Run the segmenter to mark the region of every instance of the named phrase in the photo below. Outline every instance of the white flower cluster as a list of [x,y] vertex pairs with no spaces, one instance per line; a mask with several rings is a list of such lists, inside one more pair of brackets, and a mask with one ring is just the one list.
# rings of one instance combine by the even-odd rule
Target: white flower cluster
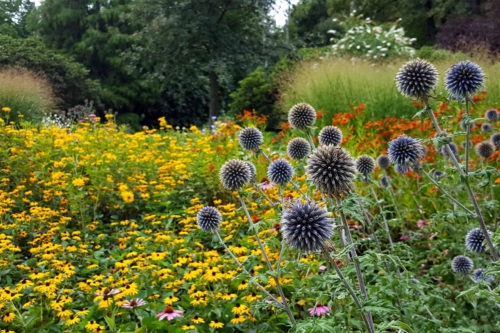
[[[336,40],[332,38],[336,42],[333,46],[333,54],[346,54],[370,59],[376,61],[390,56],[403,57],[413,56],[416,50],[410,46],[416,39],[405,37],[404,29],[393,24],[390,28],[369,25],[373,22],[368,19],[362,24],[349,29],[342,39]],[[333,30],[328,32],[335,33]]]
[[71,128],[72,124],[71,119],[62,116],[58,114],[52,114],[45,116],[41,121],[43,126],[47,127],[51,127],[55,126],[61,128]]

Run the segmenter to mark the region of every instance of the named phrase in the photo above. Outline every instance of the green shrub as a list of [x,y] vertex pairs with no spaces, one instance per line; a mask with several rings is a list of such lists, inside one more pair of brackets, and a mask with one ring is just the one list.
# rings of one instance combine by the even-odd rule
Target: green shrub
[[137,114],[133,113],[125,113],[123,114],[118,114],[116,117],[116,121],[117,125],[126,125],[128,130],[128,131],[133,133],[135,132],[142,131],[141,121],[141,117]]
[[52,85],[57,101],[57,106],[62,109],[66,109],[73,106],[81,103],[86,99],[92,99],[97,102],[100,88],[98,82],[88,79],[88,70],[78,63],[65,56],[56,53],[50,50],[46,49],[42,43],[33,39],[15,39],[4,35],[0,35],[0,68],[11,67],[26,68],[34,73],[47,79]]
[[4,69],[0,71],[0,108],[4,108],[10,112],[3,111],[0,115],[5,122],[13,121],[18,122],[21,118],[38,124],[42,119],[44,115],[48,114],[54,107],[54,101],[52,89],[50,83],[46,80],[26,70],[10,69]]

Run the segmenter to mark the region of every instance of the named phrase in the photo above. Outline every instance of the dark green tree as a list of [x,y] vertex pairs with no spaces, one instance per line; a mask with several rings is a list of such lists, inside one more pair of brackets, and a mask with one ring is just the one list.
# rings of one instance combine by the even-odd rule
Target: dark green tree
[[[182,96],[189,95],[195,86],[200,92],[204,90],[208,93],[204,95],[208,101],[208,121],[220,114],[220,96],[227,96],[229,88],[258,65],[265,65],[270,55],[276,52],[274,47],[271,22],[268,16],[269,10],[273,4],[273,0],[135,0],[134,5],[134,16],[145,28],[137,35],[140,45],[131,56],[139,67],[153,73],[154,77],[161,79],[164,84],[164,91],[172,97],[182,100]],[[207,104],[197,106],[201,111]],[[171,96],[174,91],[176,96]]]
[[38,33],[48,47],[58,50],[62,53],[70,55],[88,68],[91,78],[98,79],[101,83],[102,89],[100,98],[103,105],[107,108],[112,108],[122,112],[128,112],[132,111],[141,112],[140,108],[145,104],[152,102],[159,93],[140,73],[132,73],[128,71],[122,54],[131,48],[134,42],[133,34],[141,27],[127,16],[130,10],[130,0],[80,0],[76,1],[58,0],[45,0],[37,11],[36,16],[38,21],[36,27]]
[[35,7],[35,4],[29,0],[0,0],[0,34],[24,38],[29,36],[29,32],[27,28],[27,19],[29,15]]

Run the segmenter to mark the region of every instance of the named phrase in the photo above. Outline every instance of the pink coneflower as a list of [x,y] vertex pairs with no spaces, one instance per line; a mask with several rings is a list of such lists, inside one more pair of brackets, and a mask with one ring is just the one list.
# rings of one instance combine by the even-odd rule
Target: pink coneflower
[[417,223],[417,227],[420,229],[424,229],[428,224],[425,220],[418,220]]
[[318,303],[315,307],[307,309],[311,317],[312,316],[322,316],[331,311],[330,307],[323,305],[320,303]]
[[147,303],[142,299],[138,298],[128,301],[128,300],[120,307],[130,309],[137,308],[137,307],[145,305]]
[[327,266],[322,265],[320,266],[319,267],[319,271],[322,272],[327,270]]
[[181,310],[174,310],[172,306],[170,306],[170,305],[166,307],[163,312],[161,312],[155,316],[160,320],[160,321],[166,318],[170,321],[171,320],[177,317],[180,318],[182,318],[183,317],[182,312]]
[[260,185],[262,186],[260,187],[264,190],[270,189],[275,187],[276,185],[276,184],[272,182],[269,182],[265,184]]

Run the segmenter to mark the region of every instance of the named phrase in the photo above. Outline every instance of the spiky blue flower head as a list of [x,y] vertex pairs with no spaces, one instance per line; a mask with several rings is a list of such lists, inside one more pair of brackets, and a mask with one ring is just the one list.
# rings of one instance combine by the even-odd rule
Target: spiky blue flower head
[[382,169],[386,169],[390,166],[391,162],[388,156],[386,155],[380,155],[377,159],[377,165]]
[[256,168],[253,163],[252,163],[248,161],[243,161],[246,163],[250,170],[250,181],[254,181],[256,177],[256,172],[257,172]]
[[499,116],[499,114],[497,110],[495,109],[490,109],[485,112],[485,117],[488,121],[492,122],[496,122],[498,120]]
[[[448,145],[450,149],[454,156],[458,157],[458,146],[453,143],[451,143]],[[450,156],[446,147],[446,145],[443,145],[441,148],[441,154],[445,157],[450,158]]]
[[483,123],[481,126],[481,130],[483,133],[487,133],[492,131],[493,130],[493,126],[491,124],[487,123]]
[[289,208],[283,212],[280,231],[282,232],[283,238],[291,247],[303,252],[307,253],[319,250],[323,248],[332,235],[333,231],[333,221],[330,217],[326,209],[322,208],[313,201],[307,201],[303,203],[302,201],[297,201]]
[[434,170],[432,174],[433,178],[437,180],[438,180],[444,177],[445,175],[446,174],[442,171],[438,170]]
[[307,161],[306,172],[309,176],[309,180],[315,185],[320,192],[332,196],[338,196],[342,194],[348,195],[353,189],[352,181],[355,175],[355,163],[349,152],[342,148],[329,145],[331,146],[320,146],[312,153]]
[[287,152],[289,157],[295,160],[301,160],[308,156],[311,150],[311,147],[308,141],[302,138],[293,138],[288,144],[287,148]]
[[494,146],[496,150],[500,150],[500,133],[496,133],[491,136],[490,141]]
[[232,191],[239,190],[244,184],[248,183],[251,179],[251,172],[250,168],[246,162],[240,160],[234,159],[228,161],[221,167],[220,172],[220,178],[221,182],[225,188]]
[[391,181],[390,177],[383,175],[385,176],[383,176],[379,179],[379,183],[382,188],[386,188],[390,185]]
[[473,229],[466,235],[465,242],[466,247],[469,251],[477,253],[482,253],[486,251],[485,237],[481,229],[480,228],[477,228]]
[[288,120],[292,128],[303,130],[313,126],[316,120],[316,113],[313,107],[306,103],[300,103],[293,106],[289,111]]
[[287,160],[279,159],[274,161],[269,165],[268,170],[268,177],[271,182],[281,185],[283,185],[291,181],[293,176],[294,172],[293,168]]
[[343,136],[341,131],[338,127],[334,126],[325,126],[320,132],[318,136],[318,139],[321,145],[328,145],[339,146],[342,141]]
[[388,152],[388,156],[392,163],[397,165],[404,166],[413,166],[419,164],[419,160],[425,156],[425,149],[419,140],[403,135],[401,135],[389,143]]
[[395,164],[394,167],[395,171],[399,173],[400,174],[404,174],[408,173],[410,169],[408,165]]
[[239,142],[242,148],[246,150],[252,150],[256,151],[260,149],[260,147],[263,143],[264,142],[262,133],[259,129],[252,127],[248,127],[243,129],[242,129],[239,134]]
[[474,270],[472,274],[472,278],[475,283],[479,283],[480,282],[484,279],[485,282],[490,283],[494,281],[494,277],[489,275],[485,276],[484,275],[484,271],[486,271],[482,268],[477,268],[479,269]]
[[214,207],[207,206],[199,210],[197,214],[197,224],[203,231],[212,233],[216,231],[221,223],[223,218],[220,212]]
[[374,171],[375,167],[375,161],[371,156],[367,155],[362,155],[356,159],[355,166],[357,171],[365,176],[367,176]]
[[490,158],[493,154],[495,150],[495,146],[489,141],[485,141],[478,144],[474,147],[475,152],[481,157],[485,159]]
[[412,60],[403,65],[397,74],[396,79],[396,85],[401,94],[405,96],[420,99],[426,99],[429,94],[434,90],[437,84],[438,73],[435,67],[427,61],[419,59]]
[[460,255],[455,257],[452,261],[451,265],[453,272],[460,274],[468,274],[472,271],[473,267],[473,263],[471,259],[466,256]]
[[481,89],[484,85],[485,76],[480,66],[474,63],[467,61],[462,61],[450,67],[447,71],[444,82],[446,89],[451,96],[457,100],[461,100],[473,95]]

